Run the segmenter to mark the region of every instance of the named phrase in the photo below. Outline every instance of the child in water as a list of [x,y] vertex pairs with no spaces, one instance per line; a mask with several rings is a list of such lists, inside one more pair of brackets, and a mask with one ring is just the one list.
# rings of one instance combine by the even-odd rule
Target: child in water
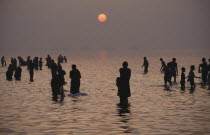
[[171,78],[171,74],[169,70],[169,69],[168,65],[165,70],[164,76],[165,88],[167,85],[167,83],[168,81],[170,85],[172,85]]
[[180,82],[181,86],[181,90],[185,90],[185,68],[183,67],[180,69],[182,70],[181,77],[181,81]]
[[193,71],[195,70],[195,66],[193,64],[190,68],[190,71],[188,77],[187,75],[188,81],[189,81],[191,86],[191,90],[195,90],[194,89],[196,86],[194,80],[194,78],[199,78],[201,77],[196,77]]

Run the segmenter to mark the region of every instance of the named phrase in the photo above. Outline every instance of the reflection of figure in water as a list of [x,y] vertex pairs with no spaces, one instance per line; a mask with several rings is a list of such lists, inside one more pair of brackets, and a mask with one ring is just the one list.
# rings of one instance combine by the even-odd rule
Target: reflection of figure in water
[[61,94],[61,100],[65,99],[64,98],[64,91],[63,86],[68,83],[65,82],[65,80],[64,75],[65,77],[66,73],[62,68],[62,66],[58,71],[59,82],[60,88],[59,94]]
[[80,91],[79,92],[80,87],[80,83],[81,75],[79,70],[77,69],[75,64],[73,64],[72,67],[72,69],[69,74],[70,76],[71,82],[70,93],[73,94],[79,93]]
[[30,60],[29,65],[29,71],[30,77],[30,81],[33,82],[34,70],[34,65],[32,61],[33,60]]
[[181,69],[182,73],[181,74],[181,81],[180,82],[181,86],[181,90],[185,90],[185,68],[183,66]]
[[57,65],[54,61],[55,60],[51,60],[51,67],[50,65],[51,69],[52,78],[55,78],[53,77],[57,75],[57,68],[58,70]]
[[65,63],[67,63],[67,59],[65,55],[63,58],[63,59]]
[[58,94],[60,90],[60,79],[58,75],[57,75],[53,77],[51,81],[52,95],[52,97],[53,95],[52,100],[57,102],[58,96]]
[[144,57],[144,61],[142,67],[144,67],[144,73],[147,73],[148,71],[149,63],[146,57]]
[[7,80],[11,81],[12,80],[13,72],[13,68],[12,64],[10,64],[6,73],[6,76]]
[[161,57],[160,60],[162,65],[160,69],[161,72],[164,72],[166,69],[166,64]]
[[190,68],[190,71],[188,77],[187,75],[188,81],[189,81],[191,86],[191,90],[194,90],[196,86],[194,80],[194,78],[199,78],[201,77],[196,77],[193,71],[195,70],[195,66],[193,64]]
[[208,70],[208,90],[210,90],[210,59],[207,61],[209,61]]
[[42,58],[40,58],[39,63],[39,70],[42,70],[43,62],[42,63]]
[[1,59],[1,64],[3,67],[6,66],[6,61],[4,55]]
[[[208,65],[205,58],[202,58],[202,64],[199,65],[199,74],[201,70],[201,75],[203,84],[205,85],[207,81],[208,71]],[[201,68],[201,69],[200,70],[200,68]]]
[[178,68],[176,67],[178,67],[176,62],[176,58],[173,58],[171,63],[170,61],[167,65],[169,67],[169,71],[171,75],[171,77],[174,77],[174,83],[176,83],[176,76],[178,76]]
[[168,66],[167,65],[165,70],[164,77],[164,83],[166,88],[167,84],[168,82],[171,86],[172,85],[171,78],[171,74]]
[[15,72],[15,75],[14,76],[16,80],[21,80],[21,76],[22,70],[20,66],[18,66]]
[[129,83],[131,75],[131,69],[128,68],[128,64],[127,62],[123,62],[122,66],[124,67],[119,69],[120,75],[119,79],[118,77],[117,79],[117,83],[116,81],[118,89],[118,94],[117,94],[120,98],[120,104],[123,105],[127,105],[128,103],[128,97],[132,96],[131,95],[130,90],[130,85]]

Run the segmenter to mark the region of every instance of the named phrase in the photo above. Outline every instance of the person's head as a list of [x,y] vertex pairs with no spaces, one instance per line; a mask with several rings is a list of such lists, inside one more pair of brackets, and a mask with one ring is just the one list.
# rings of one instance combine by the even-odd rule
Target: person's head
[[144,57],[143,59],[146,60],[148,58]]
[[125,69],[126,68],[128,67],[128,62],[126,61],[124,61],[122,65]]
[[74,70],[76,69],[76,65],[74,63],[72,66],[73,71]]
[[193,70],[195,70],[195,66],[193,65],[191,65],[190,69]]
[[160,61],[163,61],[162,57],[161,59],[160,57]]
[[207,60],[204,58],[202,58],[202,62],[205,62]]
[[42,57],[39,59],[42,60]]
[[172,58],[172,61],[175,62],[176,62],[176,58]]
[[182,72],[185,72],[185,68],[183,66],[181,69]]

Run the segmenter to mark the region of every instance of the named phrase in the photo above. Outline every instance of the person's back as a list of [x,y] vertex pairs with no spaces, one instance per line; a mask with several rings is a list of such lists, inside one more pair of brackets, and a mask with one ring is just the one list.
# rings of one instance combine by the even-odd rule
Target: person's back
[[80,80],[81,76],[80,71],[77,69],[73,69],[75,70],[71,70],[70,73],[70,78],[73,80]]
[[15,72],[15,78],[16,80],[20,80],[21,78],[21,76],[22,70],[20,66],[19,65]]

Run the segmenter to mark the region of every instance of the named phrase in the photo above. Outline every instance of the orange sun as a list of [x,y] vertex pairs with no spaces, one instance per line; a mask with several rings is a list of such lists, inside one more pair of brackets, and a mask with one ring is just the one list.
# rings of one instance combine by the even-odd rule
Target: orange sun
[[102,23],[106,21],[107,19],[106,15],[105,14],[102,14],[98,15],[98,20]]

